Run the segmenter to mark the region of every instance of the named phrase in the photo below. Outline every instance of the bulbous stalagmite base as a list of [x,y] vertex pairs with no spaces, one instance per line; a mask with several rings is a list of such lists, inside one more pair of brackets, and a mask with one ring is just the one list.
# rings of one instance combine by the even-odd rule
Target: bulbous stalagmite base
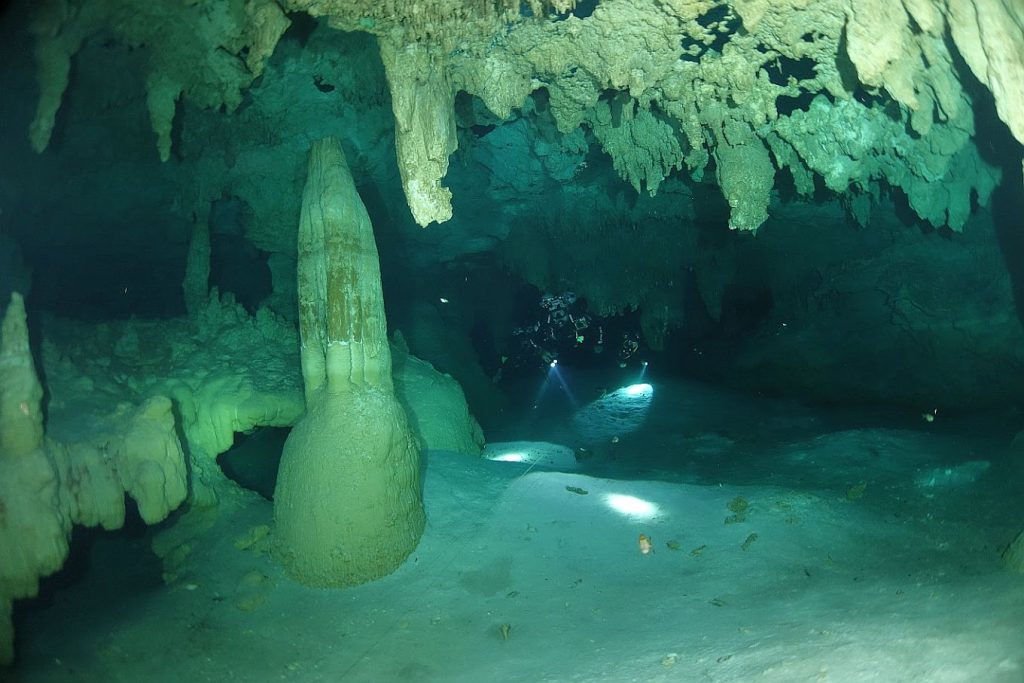
[[357,192],[338,140],[329,137],[312,145],[298,237],[298,284],[302,365],[307,412],[291,431],[284,448],[274,498],[275,550],[290,576],[302,583],[317,586],[349,586],[376,579],[395,570],[415,547],[425,524],[420,494],[418,452],[405,415],[394,394],[377,253],[369,218]]
[[307,413],[287,437],[275,492],[275,534],[278,554],[290,576],[303,584],[318,586],[345,586],[361,584],[389,574],[400,565],[417,544],[424,525],[418,481],[418,456],[404,413],[393,394],[378,390],[366,390],[353,395],[327,395],[310,405]]

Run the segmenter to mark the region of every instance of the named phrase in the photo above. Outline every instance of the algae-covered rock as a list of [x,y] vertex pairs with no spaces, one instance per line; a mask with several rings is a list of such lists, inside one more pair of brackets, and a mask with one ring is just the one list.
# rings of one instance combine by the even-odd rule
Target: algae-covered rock
[[449,450],[479,456],[484,443],[483,431],[471,413],[461,387],[452,377],[436,370],[432,365],[409,354],[394,353],[394,379],[396,396],[407,411],[410,427],[425,449]]

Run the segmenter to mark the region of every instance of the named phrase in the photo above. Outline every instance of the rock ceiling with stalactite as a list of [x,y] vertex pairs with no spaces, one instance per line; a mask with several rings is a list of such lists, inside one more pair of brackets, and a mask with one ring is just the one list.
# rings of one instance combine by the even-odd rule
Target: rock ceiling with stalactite
[[[157,292],[118,286],[118,294],[140,291],[133,304],[166,316],[178,303],[189,240],[207,228],[226,250],[257,252],[240,270],[267,272],[268,293],[249,302],[292,317],[295,309],[295,238],[305,156],[312,140],[331,134],[342,140],[379,236],[385,285],[394,284],[395,327],[411,329],[400,306],[442,324],[427,303],[401,301],[409,292],[457,301],[464,346],[474,317],[494,327],[493,338],[511,339],[509,291],[520,281],[546,292],[574,291],[596,316],[635,315],[644,342],[662,350],[670,336],[745,333],[759,365],[790,352],[769,330],[772,324],[815,327],[823,341],[840,323],[850,346],[881,316],[903,321],[911,332],[948,316],[960,320],[950,354],[979,346],[982,331],[993,348],[1017,349],[1011,274],[992,226],[1014,211],[995,209],[1007,186],[1019,195],[1024,134],[1024,6],[1014,0],[491,0],[374,2],[359,0],[49,0],[25,8],[35,67],[35,107],[15,123],[29,127],[22,166],[37,164],[66,188],[56,198],[12,173],[8,221],[24,226],[23,249],[44,255],[34,285],[38,301],[67,301],[63,272],[78,272],[79,262],[57,263],[48,243],[68,239],[66,225],[93,261],[130,259],[155,264],[174,292]],[[984,314],[947,310],[969,288],[990,292]],[[474,293],[462,270],[513,274]],[[932,233],[955,236],[962,244],[951,250],[919,238]],[[835,302],[868,300],[863,319]],[[903,275],[911,271],[917,284],[906,306]],[[964,380],[982,386],[981,375],[964,367]],[[428,346],[436,335],[423,333],[411,346]],[[486,393],[487,376],[480,370],[473,381]],[[453,360],[444,369],[455,373],[467,363]],[[983,229],[964,229],[977,217]]]
[[102,34],[145,51],[147,102],[161,160],[169,158],[175,104],[182,97],[201,107],[234,110],[267,61],[289,23],[287,12],[306,12],[341,30],[369,32],[378,38],[395,118],[398,165],[409,208],[420,226],[452,218],[451,194],[444,181],[457,142],[454,100],[460,90],[478,97],[496,118],[507,119],[537,90],[546,90],[557,129],[566,136],[582,125],[590,128],[619,175],[638,190],[654,194],[669,175],[680,170],[699,178],[710,166],[730,210],[730,227],[751,231],[764,223],[776,173],[788,169],[800,194],[811,195],[817,177],[831,190],[845,195],[851,215],[863,221],[882,184],[901,189],[918,216],[932,224],[960,229],[968,216],[972,195],[984,204],[1000,177],[971,144],[975,128],[972,97],[961,64],[992,94],[999,115],[1019,142],[1024,142],[1024,7],[1013,0],[784,0],[603,0],[578,7],[571,0],[374,2],[342,0],[250,0],[214,1],[53,0],[41,4],[34,21],[41,98],[29,133],[35,150],[46,149],[69,77],[71,59],[89,37]]

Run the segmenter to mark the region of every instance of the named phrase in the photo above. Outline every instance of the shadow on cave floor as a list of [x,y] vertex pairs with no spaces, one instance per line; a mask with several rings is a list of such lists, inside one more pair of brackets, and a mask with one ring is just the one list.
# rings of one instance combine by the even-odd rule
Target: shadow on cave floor
[[[125,495],[125,524],[120,530],[108,531],[98,527],[74,526],[70,540],[68,557],[60,570],[40,580],[38,596],[14,602],[13,619],[17,635],[16,649],[31,648],[33,637],[39,633],[39,628],[27,629],[22,627],[36,614],[69,609],[81,612],[117,613],[119,602],[140,599],[163,588],[162,562],[150,549],[151,536],[159,527],[149,527],[143,521],[133,500]],[[88,585],[87,601],[68,602],[68,590]]]
[[228,450],[218,456],[217,462],[224,474],[242,487],[259,493],[264,499],[273,500],[278,469],[284,444],[290,431],[288,427],[260,427],[248,434],[236,433],[233,446]]

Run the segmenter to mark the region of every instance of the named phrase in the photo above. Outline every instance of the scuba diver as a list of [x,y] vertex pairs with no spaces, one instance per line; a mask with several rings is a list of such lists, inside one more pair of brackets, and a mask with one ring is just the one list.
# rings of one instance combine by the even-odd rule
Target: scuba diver
[[[502,364],[514,367],[535,366],[543,370],[557,362],[561,355],[586,351],[600,355],[614,338],[606,332],[609,321],[588,313],[586,302],[570,290],[558,294],[544,293],[533,312],[534,319],[528,324],[514,330],[513,335],[520,343],[510,356],[502,359]],[[622,333],[617,355],[619,366],[624,367],[640,348],[640,334],[630,329]]]

